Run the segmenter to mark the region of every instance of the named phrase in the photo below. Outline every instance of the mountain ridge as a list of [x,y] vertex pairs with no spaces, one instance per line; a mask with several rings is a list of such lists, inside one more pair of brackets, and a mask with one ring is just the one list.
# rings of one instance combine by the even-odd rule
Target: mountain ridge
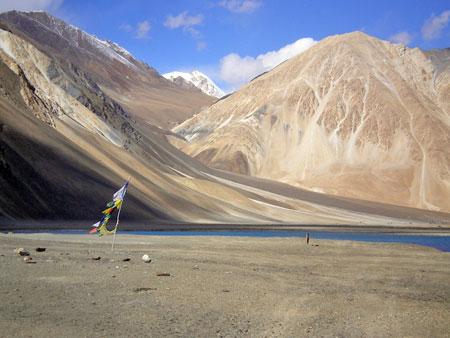
[[197,112],[201,107],[205,107],[214,102],[212,98],[200,92],[174,84],[163,77],[153,68],[129,55],[122,55],[121,48],[115,48],[114,44],[98,38],[45,12],[28,12],[11,11],[0,14],[0,23],[7,29],[35,45],[43,54],[49,54],[56,58],[62,63],[74,65],[82,70],[110,96],[117,101],[127,110],[133,112],[133,117],[140,121],[142,125],[155,125],[164,129],[168,129]]
[[174,71],[167,73],[163,74],[163,77],[175,83],[179,82],[182,84],[187,85],[191,84],[195,87],[199,89],[206,94],[218,98],[222,98],[225,94],[208,76],[201,72],[197,70],[193,70],[192,72],[188,72]]
[[172,130],[188,140],[186,144],[174,139],[173,144],[192,156],[213,167],[276,180],[320,192],[429,209],[450,210],[446,202],[450,197],[450,138],[450,122],[448,98],[449,79],[447,66],[440,75],[425,52],[380,40],[358,32],[325,38],[308,50],[255,79],[231,96],[219,101]]
[[[427,212],[323,195],[271,181],[230,174],[209,168],[170,145],[166,140],[168,132],[151,124],[144,124],[137,118],[135,105],[124,106],[108,93],[112,91],[104,82],[111,76],[121,75],[107,64],[96,64],[95,74],[91,75],[89,65],[73,62],[48,46],[44,48],[27,29],[36,25],[30,20],[13,24],[15,19],[22,20],[22,16],[14,16],[5,21],[5,16],[0,15],[0,117],[0,182],[4,192],[0,197],[0,227],[14,220],[83,220],[82,224],[90,225],[97,219],[105,203],[130,175],[132,181],[127,196],[126,207],[121,214],[124,220],[138,220],[143,228],[147,222],[227,223],[248,224],[262,223],[321,224],[394,224],[398,226],[408,226],[413,222],[425,227],[435,223],[450,224],[450,214]],[[54,44],[75,52],[63,39]],[[39,37],[44,43],[48,40],[44,29]],[[170,103],[170,98],[163,95],[161,99],[165,104]],[[18,34],[17,26],[25,26],[25,31]],[[164,79],[169,89],[175,85]],[[112,72],[103,74],[99,70]],[[71,55],[76,62],[77,55]]]

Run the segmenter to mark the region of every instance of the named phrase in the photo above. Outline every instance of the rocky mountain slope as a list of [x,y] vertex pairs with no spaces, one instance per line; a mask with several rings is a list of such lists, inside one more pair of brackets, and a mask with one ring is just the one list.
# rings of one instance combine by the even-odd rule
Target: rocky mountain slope
[[126,109],[132,113],[133,117],[140,122],[152,124],[162,128],[169,128],[191,116],[201,108],[210,105],[214,99],[196,90],[174,84],[161,76],[151,67],[137,60],[127,51],[113,42],[102,40],[44,12],[24,12],[13,11],[0,14],[0,23],[6,29],[19,36],[32,44],[42,52],[50,55],[63,64],[71,64],[86,73],[102,90]]
[[271,179],[322,193],[432,210],[450,211],[450,77],[448,51],[433,51],[428,53],[383,41],[357,32],[327,38],[300,55],[293,58],[254,80],[242,89],[219,101],[173,130],[188,141],[174,140],[174,144],[190,155],[210,166],[248,175]]
[[189,73],[176,71],[168,73],[163,74],[163,77],[175,83],[185,86],[193,86],[199,89],[206,94],[213,97],[220,98],[224,96],[225,94],[211,79],[200,71],[195,70]]
[[[0,184],[2,191],[0,195],[0,227],[14,220],[82,220],[86,226],[95,222],[106,202],[127,177],[131,176],[131,184],[123,212],[123,220],[138,220],[142,226],[149,222],[198,222],[257,223],[384,224],[409,225],[413,222],[425,225],[431,223],[450,223],[450,214],[426,212],[351,199],[332,197],[296,188],[277,182],[243,176],[210,169],[170,145],[163,130],[151,124],[142,127],[141,121],[136,121],[138,106],[124,106],[110,95],[111,91],[105,84],[105,79],[116,76],[119,63],[129,66],[121,57],[134,64],[134,60],[111,42],[106,45],[122,55],[105,60],[105,65],[95,60],[88,64],[76,59],[62,57],[65,51],[74,48],[69,42],[61,40],[60,50],[43,48],[42,44],[30,39],[27,34],[36,35],[43,41],[58,41],[57,37],[46,29],[27,31],[28,20],[23,21],[26,34],[14,28],[10,29],[0,20]],[[164,79],[154,78],[172,88],[178,88]],[[20,13],[14,12],[0,17],[22,17]],[[14,22],[13,27],[21,26]]]

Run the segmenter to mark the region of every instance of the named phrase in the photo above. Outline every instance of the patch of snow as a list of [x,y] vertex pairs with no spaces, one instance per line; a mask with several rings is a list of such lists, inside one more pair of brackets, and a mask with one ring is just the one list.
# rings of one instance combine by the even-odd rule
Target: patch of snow
[[192,84],[208,95],[213,96],[219,98],[225,95],[222,89],[221,89],[206,75],[199,71],[195,70],[190,73],[177,71],[170,72],[162,75],[167,79],[174,82],[176,78],[181,78],[187,82]]
[[[109,41],[102,40],[93,35],[90,34],[73,25],[67,23],[44,12],[43,13],[47,15],[48,22],[43,22],[36,17],[29,15],[27,17],[48,29],[56,33],[69,42],[73,46],[80,48],[82,48],[79,42],[85,40],[102,54],[110,59],[116,60],[130,67],[137,67],[125,57],[134,58],[131,53],[116,43]],[[36,10],[31,12],[21,12],[28,14],[39,13]]]

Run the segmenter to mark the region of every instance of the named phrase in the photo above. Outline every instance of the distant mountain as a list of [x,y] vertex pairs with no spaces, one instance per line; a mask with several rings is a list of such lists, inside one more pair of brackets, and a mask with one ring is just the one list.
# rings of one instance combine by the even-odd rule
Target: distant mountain
[[213,97],[220,98],[224,96],[225,94],[211,79],[200,71],[195,70],[190,73],[176,71],[164,74],[163,75],[166,79],[170,80],[175,83],[186,86],[192,85],[200,90],[206,94]]
[[40,51],[51,55],[63,64],[72,65],[89,76],[89,78],[98,84],[106,94],[118,102],[138,120],[143,125],[152,124],[162,128],[169,129],[191,116],[202,108],[208,106],[215,101],[211,97],[191,88],[177,85],[161,76],[155,69],[140,61],[123,48],[113,42],[100,39],[45,12],[24,12],[12,11],[0,14],[0,23],[3,27],[37,47]]
[[449,50],[424,52],[416,48],[412,49],[357,32],[326,38],[303,53],[285,62],[269,72],[257,78],[240,90],[214,104],[172,130],[189,141],[185,144],[175,143],[185,152],[212,167],[283,182],[322,193],[432,210],[450,211],[450,97],[450,63]]
[[[192,115],[199,108],[199,104],[217,101],[195,89],[182,87],[167,80],[114,43],[98,39],[45,13],[8,12],[0,14],[0,188],[0,229],[11,226],[16,220],[31,220],[49,227],[48,219],[57,220],[54,225],[60,227],[63,222],[77,220],[77,226],[85,229],[97,220],[106,203],[128,176],[132,179],[122,213],[125,229],[130,223],[126,221],[135,220],[142,229],[152,222],[236,223],[241,224],[267,223],[342,224],[390,224],[405,225],[413,222],[450,222],[450,215],[389,206],[351,199],[333,197],[296,188],[282,183],[239,175],[211,169],[172,146],[166,139],[179,136],[158,127],[176,123],[176,119]],[[209,132],[200,128],[197,133]]]

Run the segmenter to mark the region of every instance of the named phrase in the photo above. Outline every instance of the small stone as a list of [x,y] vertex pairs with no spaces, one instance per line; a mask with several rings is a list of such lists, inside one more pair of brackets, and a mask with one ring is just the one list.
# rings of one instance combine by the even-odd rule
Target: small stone
[[146,263],[150,263],[151,261],[150,257],[146,254],[145,253],[142,257],[142,260]]
[[31,254],[23,248],[17,248],[13,251],[17,254],[21,256],[28,256]]
[[137,288],[132,288],[133,292],[137,293],[139,292],[152,291],[157,290],[157,288],[145,287],[139,287]]
[[229,293],[231,291],[227,289],[226,289],[221,290],[225,293]]
[[24,262],[30,264],[34,264],[37,262],[33,261],[32,257],[28,256],[26,257],[24,257]]
[[157,276],[171,276],[171,274],[169,273],[158,273]]
[[97,257],[93,257],[90,259],[95,260],[99,260],[102,258],[99,256],[95,256]]
[[127,262],[131,260],[131,258],[125,258],[121,261],[126,262]]
[[45,252],[46,250],[46,248],[44,247],[38,247],[34,250],[37,252]]

